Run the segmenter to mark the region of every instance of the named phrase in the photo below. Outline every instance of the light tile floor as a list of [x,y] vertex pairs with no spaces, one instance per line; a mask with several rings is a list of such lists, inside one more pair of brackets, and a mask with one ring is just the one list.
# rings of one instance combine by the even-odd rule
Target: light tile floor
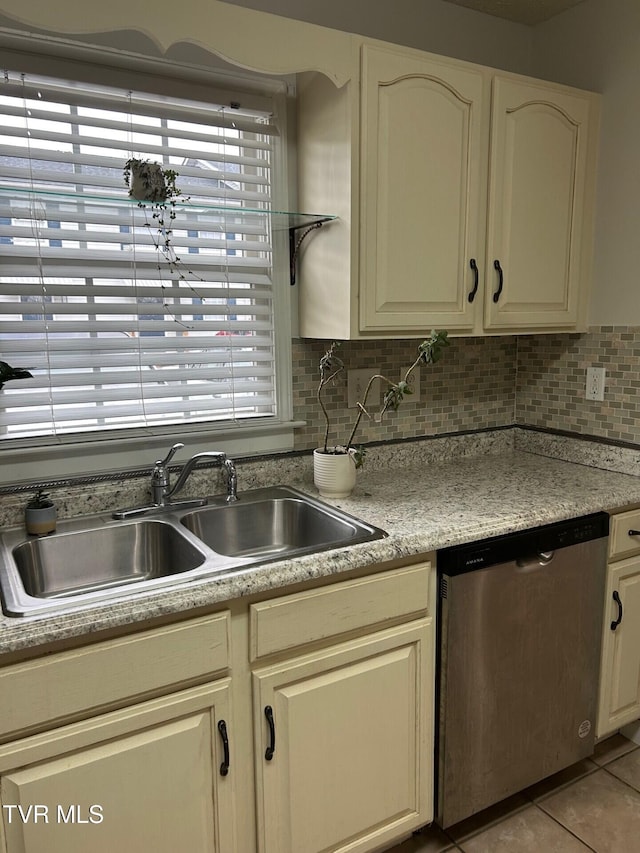
[[434,826],[391,849],[387,853],[442,853],[446,851],[462,851],[466,853],[591,853],[640,853],[640,747],[620,735],[616,735],[597,745],[593,756],[444,831]]

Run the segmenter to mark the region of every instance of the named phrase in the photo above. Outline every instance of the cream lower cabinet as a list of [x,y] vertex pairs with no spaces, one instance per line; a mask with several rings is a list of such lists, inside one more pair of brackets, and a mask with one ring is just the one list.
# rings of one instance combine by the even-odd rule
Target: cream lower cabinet
[[224,612],[0,668],[0,852],[9,853],[107,853],[135,851],[161,853],[232,853],[235,849],[235,771],[232,751],[230,772],[226,773],[225,737],[233,746],[235,728],[230,699],[230,613]]
[[[319,853],[326,850],[359,853],[383,849],[433,819],[433,690],[434,626],[432,616],[416,616],[427,609],[431,569],[423,565],[275,602],[275,610],[268,604],[253,614],[264,654],[273,649],[290,652],[273,664],[255,668],[253,674],[259,849],[262,853]],[[293,644],[311,642],[322,637],[325,646],[303,654],[290,654]],[[380,625],[405,613],[411,620],[380,631]],[[364,631],[364,635],[341,643],[335,640],[349,630]]]
[[322,585],[295,594],[230,603],[229,610],[0,668],[0,853],[176,853],[319,853],[323,851],[367,853],[384,849],[433,819],[434,631],[435,584],[433,564],[428,561]]
[[[339,91],[314,74],[303,77],[300,93],[300,190],[302,207],[332,209],[342,219],[314,237],[306,250],[301,275],[301,333],[310,337],[371,337],[418,336],[435,327],[462,334],[578,329],[585,327],[590,275],[598,118],[598,95],[378,42],[365,42],[361,48],[360,80]],[[323,170],[319,158],[325,158],[330,166]]]
[[431,624],[418,623],[255,673],[256,718],[262,757],[259,773],[259,796],[262,807],[262,850],[271,853],[318,853],[325,850],[346,851],[370,851],[431,820],[431,776],[427,732],[429,689],[420,673],[431,644]]
[[106,853],[133,851],[208,853],[229,853],[234,850],[233,774],[220,774],[225,755],[219,725],[231,727],[228,679],[219,683],[199,687],[109,714],[0,747],[0,796],[3,814],[3,849],[10,853]]
[[602,737],[615,731],[627,724],[640,719],[640,510],[633,510],[612,517],[610,537],[610,557],[604,613],[600,690],[597,736]]

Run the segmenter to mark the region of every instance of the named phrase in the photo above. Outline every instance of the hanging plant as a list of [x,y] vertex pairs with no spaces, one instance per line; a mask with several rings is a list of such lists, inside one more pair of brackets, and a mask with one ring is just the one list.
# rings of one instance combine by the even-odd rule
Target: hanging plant
[[[201,295],[191,285],[190,278],[205,283],[205,279],[200,277],[182,263],[173,246],[173,227],[177,214],[176,204],[178,200],[185,202],[190,201],[177,186],[178,172],[153,161],[131,158],[126,161],[123,170],[123,177],[131,198],[137,201],[138,207],[145,212],[145,226],[149,231],[153,245],[158,253],[158,262],[157,266],[163,294],[163,307],[175,323],[186,329],[193,328],[176,317],[167,298],[164,275],[168,275],[171,279],[186,282],[195,297],[202,299]],[[147,215],[150,210],[151,218]]]
[[180,196],[181,192],[176,185],[178,174],[175,170],[165,168],[159,163],[153,161],[131,158],[124,164],[123,175],[130,197],[140,202],[170,203]]

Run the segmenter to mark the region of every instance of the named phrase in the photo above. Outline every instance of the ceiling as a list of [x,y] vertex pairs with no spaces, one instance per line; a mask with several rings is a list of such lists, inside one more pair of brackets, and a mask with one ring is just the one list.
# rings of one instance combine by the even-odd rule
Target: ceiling
[[519,23],[532,26],[540,23],[584,1],[582,0],[444,0],[451,3]]

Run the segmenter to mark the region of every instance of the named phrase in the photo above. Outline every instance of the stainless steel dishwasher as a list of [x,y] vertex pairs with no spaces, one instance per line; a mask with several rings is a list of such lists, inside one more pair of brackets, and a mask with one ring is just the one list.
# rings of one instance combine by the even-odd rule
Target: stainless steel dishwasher
[[608,515],[597,514],[438,551],[439,589],[439,717],[437,733],[437,822],[445,828],[593,753],[605,580]]

